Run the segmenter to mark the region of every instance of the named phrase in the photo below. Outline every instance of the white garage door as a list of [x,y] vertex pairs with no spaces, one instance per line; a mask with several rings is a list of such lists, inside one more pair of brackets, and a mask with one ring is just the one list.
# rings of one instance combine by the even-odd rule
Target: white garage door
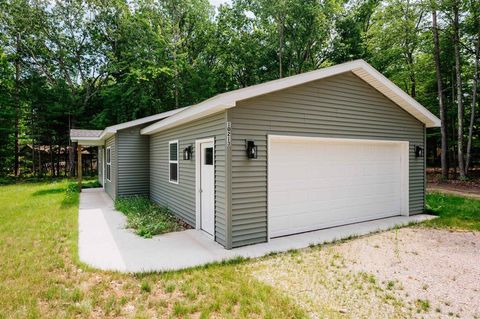
[[268,171],[268,215],[270,237],[275,237],[368,220],[404,214],[408,214],[408,142],[377,141],[295,137],[269,136]]

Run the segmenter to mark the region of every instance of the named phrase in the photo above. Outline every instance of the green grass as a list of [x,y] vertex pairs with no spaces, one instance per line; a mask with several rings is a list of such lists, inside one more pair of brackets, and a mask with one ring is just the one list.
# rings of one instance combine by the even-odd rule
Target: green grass
[[0,318],[81,318],[100,317],[149,318],[153,317],[170,318],[182,317],[217,318],[303,318],[307,315],[296,306],[290,298],[271,287],[255,279],[248,268],[250,261],[242,261],[223,263],[177,272],[134,275],[97,271],[81,264],[77,258],[77,239],[78,195],[75,184],[65,181],[22,183],[0,186]]
[[149,198],[138,196],[118,198],[115,202],[115,208],[127,216],[127,227],[134,229],[137,234],[143,237],[149,238],[155,235],[182,230],[183,228],[176,218],[170,213],[168,209],[159,206],[148,199]]
[[440,216],[437,218],[421,224],[429,227],[455,229],[462,230],[467,230],[480,231],[480,200],[458,196],[438,193],[433,193],[427,194],[427,212]]
[[82,184],[82,189],[93,188],[97,188],[102,187],[102,186],[96,177],[92,178],[87,178],[83,179]]

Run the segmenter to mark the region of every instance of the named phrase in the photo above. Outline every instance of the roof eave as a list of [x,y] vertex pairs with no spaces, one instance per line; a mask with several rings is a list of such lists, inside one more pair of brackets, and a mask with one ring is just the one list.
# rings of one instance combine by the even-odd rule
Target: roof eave
[[162,120],[144,128],[139,132],[143,135],[151,135],[164,130],[202,118],[222,111],[228,108],[235,106],[235,104],[229,103],[225,101],[212,100],[208,100],[203,104],[201,103],[184,110],[178,113],[171,117]]
[[422,123],[427,127],[439,127],[441,123],[440,119],[402,90],[387,78],[363,60],[356,60],[327,68],[309,72],[291,77],[268,82],[252,87],[239,90],[231,94],[225,93],[217,96],[193,106],[166,119],[151,125],[141,130],[141,134],[150,135],[200,118],[228,108],[236,106],[237,102],[258,96],[282,90],[291,87],[326,78],[348,72],[352,72],[395,103]]

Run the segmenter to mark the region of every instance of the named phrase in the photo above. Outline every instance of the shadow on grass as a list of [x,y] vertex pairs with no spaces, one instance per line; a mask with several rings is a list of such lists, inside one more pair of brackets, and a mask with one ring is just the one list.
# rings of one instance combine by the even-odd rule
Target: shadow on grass
[[65,188],[53,188],[55,189],[50,189],[40,190],[33,193],[32,196],[41,196],[45,195],[56,194],[61,193],[65,191]]

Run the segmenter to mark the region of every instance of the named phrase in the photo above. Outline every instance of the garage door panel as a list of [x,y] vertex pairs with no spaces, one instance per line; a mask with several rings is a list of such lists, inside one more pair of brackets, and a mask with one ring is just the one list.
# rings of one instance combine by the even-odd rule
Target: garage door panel
[[[278,210],[275,216],[284,216],[293,215],[298,217],[306,213],[310,213],[313,215],[318,215],[321,219],[331,215],[333,215],[345,213],[351,215],[362,215],[362,208],[371,209],[365,213],[375,213],[382,210],[391,211],[397,211],[400,201],[397,196],[389,195],[379,199],[373,196],[361,198],[357,197],[358,198],[352,197],[347,203],[344,199],[328,200],[324,198],[310,199],[300,202],[286,202],[281,205],[276,204],[269,206],[273,210]],[[318,214],[317,210],[324,210],[323,214]],[[316,207],[316,211],[311,209],[312,206]],[[355,210],[355,212],[349,212],[350,209]]]
[[270,140],[269,149],[269,174],[268,178],[269,206],[269,229],[272,237],[355,222],[398,215],[402,213],[402,206],[405,177],[403,158],[403,145],[399,143],[369,142],[342,140],[333,142],[327,139],[289,140]]
[[[338,193],[338,189],[332,188],[332,184],[337,183],[343,184],[342,193],[351,192],[362,192],[369,193],[373,191],[379,192],[396,189],[400,192],[400,185],[396,185],[390,182],[401,179],[401,176],[392,174],[386,175],[368,176],[364,176],[355,180],[347,178],[316,178],[294,179],[287,181],[278,181],[274,184],[269,186],[269,190],[273,192],[296,193],[307,191],[318,193],[330,192],[334,193]],[[365,188],[365,185],[369,185],[370,188]],[[378,181],[378,177],[381,177],[381,181]],[[337,196],[341,196],[343,194],[337,194]]]

